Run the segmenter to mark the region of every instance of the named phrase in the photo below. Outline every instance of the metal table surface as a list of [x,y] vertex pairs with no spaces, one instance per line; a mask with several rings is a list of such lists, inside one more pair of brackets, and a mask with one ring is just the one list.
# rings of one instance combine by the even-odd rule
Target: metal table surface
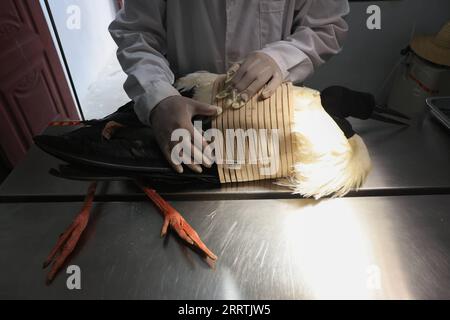
[[70,263],[81,268],[81,290],[70,291],[66,287],[67,273],[61,272],[50,287],[44,284],[46,272],[40,266],[60,233],[70,223],[81,203],[0,204],[0,298],[73,299],[112,298],[158,299],[270,299],[385,298],[389,299],[450,298],[450,195],[434,196],[408,196],[332,199],[316,202],[305,199],[172,202],[198,232],[205,242],[219,257],[215,269],[210,269],[200,257],[171,234],[164,240],[159,237],[162,218],[149,202],[122,203],[118,202],[96,203],[93,216]]
[[[358,196],[370,195],[401,194],[405,195],[446,193],[450,192],[450,134],[428,115],[423,121],[413,122],[410,127],[404,128],[373,121],[361,121],[353,120],[354,127],[365,140],[372,158],[373,168],[366,182]],[[81,200],[86,191],[87,183],[61,179],[47,174],[50,169],[58,166],[62,162],[33,147],[25,160],[16,169],[0,187],[0,198],[17,199],[51,196],[73,197],[73,200]],[[217,199],[270,198],[291,197],[289,190],[279,187],[268,181],[234,185],[224,185],[214,188],[201,186],[189,186],[189,188],[177,188],[171,187],[159,189],[162,195],[174,200],[197,199]],[[129,182],[110,182],[100,184],[98,194],[102,195],[126,197],[131,196],[141,196],[142,192]]]
[[70,223],[79,209],[88,183],[61,179],[48,174],[48,170],[61,162],[33,147],[28,156],[0,187],[0,207],[0,298],[58,298],[79,299],[84,298],[263,299],[342,298],[450,298],[450,135],[428,117],[408,128],[400,128],[382,123],[353,121],[354,126],[368,144],[374,167],[362,191],[344,199],[327,199],[317,202],[307,199],[291,199],[290,191],[276,186],[270,181],[207,188],[200,186],[191,186],[187,189],[171,188],[159,190],[185,217],[219,258],[214,271],[199,256],[172,234],[165,240],[158,238],[163,219],[150,202],[145,201],[141,191],[129,182],[107,182],[99,185],[92,219],[69,263],[80,266],[82,271],[82,290],[69,291],[66,287],[66,275],[63,271],[49,288],[44,283],[45,273],[40,266],[59,235]]

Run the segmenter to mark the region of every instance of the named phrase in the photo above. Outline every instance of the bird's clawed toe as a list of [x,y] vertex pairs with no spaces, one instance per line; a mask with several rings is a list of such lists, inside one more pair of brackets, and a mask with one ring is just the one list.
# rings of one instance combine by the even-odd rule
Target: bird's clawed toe
[[42,267],[46,268],[51,264],[51,268],[46,279],[46,283],[49,284],[52,282],[56,275],[62,267],[69,256],[75,248],[79,240],[89,221],[91,208],[92,208],[93,201],[97,184],[95,182],[91,184],[82,209],[70,226],[66,230],[63,234],[61,234],[56,244],[48,256]]

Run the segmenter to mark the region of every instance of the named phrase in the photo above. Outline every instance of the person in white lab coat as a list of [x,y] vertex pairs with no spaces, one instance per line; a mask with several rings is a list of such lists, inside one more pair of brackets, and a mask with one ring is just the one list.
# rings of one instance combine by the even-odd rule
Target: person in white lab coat
[[[173,86],[174,79],[202,69],[214,73],[225,73],[231,66],[239,66],[232,82],[244,101],[248,100],[263,88],[263,98],[268,98],[283,81],[302,82],[330,57],[340,51],[348,28],[344,18],[349,12],[348,0],[127,0],[108,29],[118,46],[117,57],[128,77],[124,87],[129,97],[135,101],[135,111],[141,122],[152,127],[159,145],[168,160],[179,173],[183,171],[182,166],[173,163],[170,154],[174,143],[169,140],[174,129],[187,128],[193,137],[194,129],[192,122],[193,115],[214,116],[219,112],[217,107],[204,104],[182,96]],[[197,172],[203,171],[199,165],[191,164],[187,166]],[[198,148],[192,146],[194,153]],[[211,165],[205,160],[204,165]]]

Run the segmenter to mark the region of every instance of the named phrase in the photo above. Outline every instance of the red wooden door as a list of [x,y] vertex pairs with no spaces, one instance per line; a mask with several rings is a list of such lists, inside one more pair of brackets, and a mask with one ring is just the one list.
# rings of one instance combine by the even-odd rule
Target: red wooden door
[[74,103],[44,16],[38,0],[0,0],[0,143],[4,153],[9,161],[13,166],[21,160],[32,143],[32,137],[45,129],[50,121],[69,118],[78,120],[78,114]]

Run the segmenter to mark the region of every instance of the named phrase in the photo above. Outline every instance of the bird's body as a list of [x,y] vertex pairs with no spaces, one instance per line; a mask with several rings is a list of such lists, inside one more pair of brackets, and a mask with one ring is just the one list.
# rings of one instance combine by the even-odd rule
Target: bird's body
[[[362,185],[370,169],[370,158],[363,140],[351,130],[343,128],[342,123],[349,125],[345,119],[334,118],[327,113],[321,103],[321,94],[317,91],[303,87],[292,87],[292,99],[293,117],[291,122],[293,166],[285,178],[277,180],[278,184],[291,188],[294,193],[309,197],[319,198],[327,196],[343,196],[352,189],[357,189]],[[156,173],[161,177],[169,178],[174,174],[169,167],[161,163],[164,159],[152,143],[152,130],[140,123],[133,110],[133,103],[131,102],[104,119],[85,122],[85,126],[62,136],[40,136],[35,138],[37,145],[47,152],[68,162],[113,171],[118,168],[125,169],[160,210],[164,217],[163,236],[169,225],[186,242],[198,248],[212,264],[217,258],[206,246],[195,231],[172,206],[167,203],[152,189],[147,187],[140,181],[146,172],[154,172],[152,165],[157,167]],[[94,198],[96,182],[90,186],[83,209],[68,229],[61,236],[43,266],[52,265],[46,281],[51,282],[75,247],[89,220],[90,210]],[[205,72],[197,72],[180,79],[175,84],[178,90],[183,93],[189,92],[193,99],[209,104],[215,100],[214,84],[221,76]],[[240,106],[241,102],[232,101],[226,103],[233,107]],[[223,112],[235,112],[230,108]],[[178,174],[176,181],[181,181]],[[230,99],[225,92],[223,96]]]
[[[293,86],[293,100],[294,116],[292,123],[294,165],[290,175],[277,182],[282,185],[291,188],[293,192],[308,197],[320,198],[326,196],[343,196],[352,189],[357,189],[363,184],[371,167],[371,163],[368,151],[362,139],[357,134],[347,137],[333,118],[322,108],[320,92],[306,87]],[[206,103],[210,103],[215,99],[214,84],[222,76],[205,72],[196,72],[188,75],[178,80],[175,85],[180,92],[194,90],[193,99]],[[232,107],[225,112],[234,112]],[[229,105],[232,105],[234,101],[230,101]]]

